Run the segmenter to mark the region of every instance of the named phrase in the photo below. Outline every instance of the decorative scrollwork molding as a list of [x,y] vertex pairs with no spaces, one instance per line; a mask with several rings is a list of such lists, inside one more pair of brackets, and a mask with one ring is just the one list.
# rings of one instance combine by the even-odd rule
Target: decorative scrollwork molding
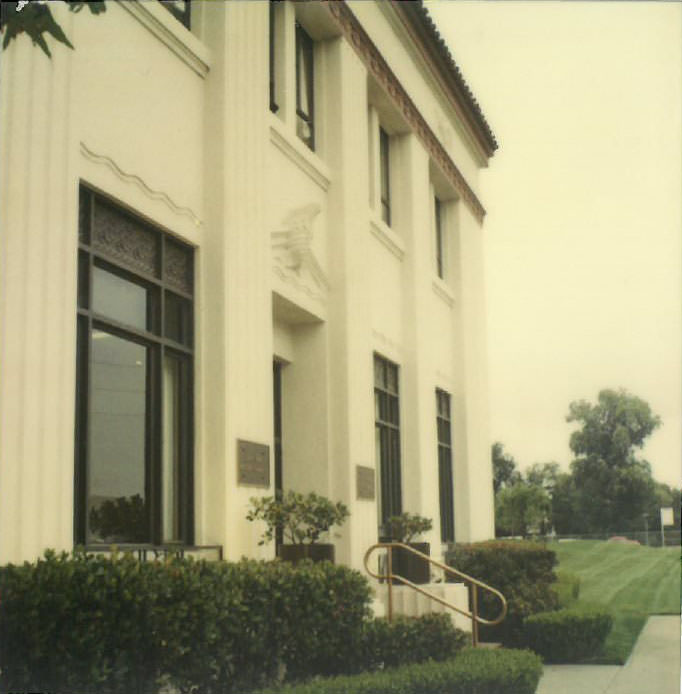
[[360,23],[344,0],[331,0],[324,4],[348,41],[373,76],[395,106],[401,113],[433,159],[480,223],[485,215],[485,209],[412,100]]
[[124,182],[137,186],[145,195],[151,199],[162,202],[174,213],[188,218],[198,227],[202,226],[202,221],[190,208],[178,205],[164,192],[152,189],[140,176],[123,171],[113,159],[105,155],[94,152],[81,141],[80,146],[81,152],[85,158],[95,163],[103,165],[110,169],[118,178]]
[[[313,279],[319,290],[326,291],[328,287],[328,281],[326,275],[316,258],[312,250],[313,230],[313,223],[320,211],[320,207],[316,202],[291,211],[284,220],[284,229],[272,232],[271,239],[276,262],[281,268],[279,273],[283,279],[291,278],[295,280],[294,284],[301,288],[306,285],[302,280],[302,275],[305,270]],[[307,290],[308,295],[319,298],[319,291]]]

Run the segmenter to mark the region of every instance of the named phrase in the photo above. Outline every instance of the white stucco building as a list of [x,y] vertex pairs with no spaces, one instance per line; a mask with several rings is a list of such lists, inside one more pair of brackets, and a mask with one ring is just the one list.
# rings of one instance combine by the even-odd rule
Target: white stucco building
[[221,547],[224,558],[273,555],[273,546],[257,547],[261,528],[245,520],[249,497],[283,489],[312,490],[349,505],[351,517],[335,540],[337,560],[358,567],[387,515],[406,509],[433,518],[432,555],[440,555],[441,541],[486,539],[494,535],[487,401],[482,204],[478,178],[497,146],[490,129],[420,2],[175,2],[176,16],[157,1],[108,3],[105,14],[71,13],[59,2],[51,8],[76,50],[51,42],[52,60],[21,35],[1,55],[0,337],[0,562],[33,559],[49,547],[68,550],[78,544],[130,543]]

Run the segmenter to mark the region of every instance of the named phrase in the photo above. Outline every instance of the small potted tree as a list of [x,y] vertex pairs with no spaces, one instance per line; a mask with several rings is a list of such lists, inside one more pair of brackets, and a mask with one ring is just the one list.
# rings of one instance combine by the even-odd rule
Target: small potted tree
[[333,503],[328,499],[313,492],[305,494],[289,491],[272,497],[250,498],[251,508],[246,516],[249,521],[265,521],[266,528],[259,542],[262,545],[274,539],[278,528],[282,528],[284,543],[278,547],[278,554],[281,559],[295,563],[306,558],[316,561],[326,560],[334,562],[334,545],[330,543],[321,543],[317,540],[334,526],[342,526],[349,514],[348,508],[341,502]]
[[[398,542],[405,544],[426,555],[430,555],[430,544],[426,542],[414,542],[417,536],[432,529],[433,524],[431,519],[415,514],[405,512],[399,515],[390,517],[385,525],[393,542]],[[393,560],[392,573],[405,578],[415,584],[424,584],[430,581],[430,566],[428,562],[406,550],[396,547],[393,551]]]

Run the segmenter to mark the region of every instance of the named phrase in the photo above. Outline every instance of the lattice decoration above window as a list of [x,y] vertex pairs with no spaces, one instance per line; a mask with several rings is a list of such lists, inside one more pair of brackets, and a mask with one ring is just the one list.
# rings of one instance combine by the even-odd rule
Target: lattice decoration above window
[[117,260],[136,270],[158,277],[160,252],[158,234],[131,217],[105,204],[98,203],[95,210],[96,222],[94,226],[92,243],[96,248],[100,249]]
[[193,280],[192,254],[188,248],[185,248],[171,242],[167,242],[165,252],[165,264],[164,269],[165,279],[168,284],[188,294],[192,292]]

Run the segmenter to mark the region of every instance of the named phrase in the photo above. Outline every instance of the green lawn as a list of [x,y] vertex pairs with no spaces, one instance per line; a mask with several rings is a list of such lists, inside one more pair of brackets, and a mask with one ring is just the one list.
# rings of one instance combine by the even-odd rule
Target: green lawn
[[607,608],[614,615],[614,626],[605,644],[604,653],[589,662],[624,664],[649,614],[680,614],[680,549],[676,547],[668,548],[656,548],[599,541],[573,541],[549,544],[556,553],[559,564],[556,570],[573,572],[581,577],[580,595],[576,605],[599,605]]

